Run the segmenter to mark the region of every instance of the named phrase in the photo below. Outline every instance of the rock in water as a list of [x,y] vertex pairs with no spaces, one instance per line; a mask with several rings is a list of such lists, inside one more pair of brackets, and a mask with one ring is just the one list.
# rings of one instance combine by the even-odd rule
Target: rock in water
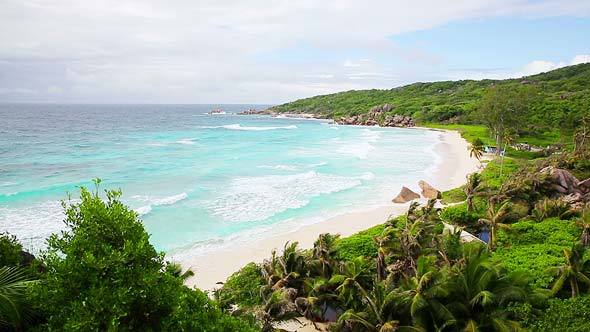
[[411,201],[415,199],[419,199],[420,195],[414,192],[408,188],[404,186],[401,190],[399,194],[392,200],[392,202],[397,203],[405,203]]
[[420,182],[419,180],[419,185],[422,190],[421,195],[422,193],[422,196],[428,199],[440,199],[442,196],[441,192],[436,189],[426,182],[422,180]]

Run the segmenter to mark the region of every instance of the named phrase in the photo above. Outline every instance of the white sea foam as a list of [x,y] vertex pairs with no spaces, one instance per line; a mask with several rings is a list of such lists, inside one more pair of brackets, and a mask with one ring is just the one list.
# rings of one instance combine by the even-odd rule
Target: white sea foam
[[279,130],[293,130],[299,128],[295,125],[281,126],[243,126],[239,124],[229,124],[231,125],[213,126],[202,126],[199,128],[210,129],[219,129],[221,128],[231,130],[252,131],[256,131]]
[[196,143],[193,141],[197,140],[194,138],[186,138],[182,139],[175,142],[177,143],[185,145],[193,145]]
[[136,212],[140,215],[145,215],[151,212],[152,208],[151,205],[146,205],[148,206],[143,206],[135,209]]
[[381,132],[368,129],[363,129],[361,135],[360,139],[356,139],[352,142],[343,142],[337,143],[341,145],[338,151],[343,154],[347,154],[352,155],[360,159],[367,159],[371,151],[375,150],[375,147],[370,143],[374,143],[378,141],[381,135]]
[[[0,230],[15,235],[27,249],[37,252],[45,247],[45,239],[51,235],[65,229],[65,225],[62,221],[65,217],[60,201],[47,201],[30,206],[22,207],[0,207]],[[71,202],[77,202],[75,199]]]
[[255,221],[264,220],[283,211],[302,207],[308,204],[311,198],[324,194],[334,193],[352,188],[361,185],[361,178],[347,177],[318,173],[313,171],[289,175],[277,175],[237,178],[230,183],[225,192],[221,193],[216,199],[205,203],[205,207],[214,215],[218,216],[227,221],[239,222],[244,221]]
[[296,170],[300,167],[293,165],[284,165],[280,164],[278,165],[262,165],[258,166],[258,168],[271,169],[277,170],[292,171]]
[[149,204],[134,209],[138,214],[143,215],[147,214],[151,212],[154,206],[169,205],[175,204],[177,202],[188,198],[188,194],[184,192],[179,194],[165,197],[155,198],[150,196],[138,195],[132,196],[131,198],[142,202],[146,202]]

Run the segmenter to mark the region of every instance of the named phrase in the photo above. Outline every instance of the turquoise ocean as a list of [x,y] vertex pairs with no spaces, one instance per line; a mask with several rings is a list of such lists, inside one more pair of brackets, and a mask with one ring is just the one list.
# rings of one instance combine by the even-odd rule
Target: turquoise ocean
[[[42,249],[48,236],[63,229],[63,213],[60,201],[67,198],[68,192],[75,201],[80,186],[92,187],[92,178],[102,178],[102,189],[122,189],[123,201],[138,212],[156,247],[171,254],[206,251],[237,241],[248,241],[323,220],[343,213],[368,209],[388,204],[402,185],[411,185],[422,179],[428,179],[439,161],[434,148],[439,141],[437,132],[424,130],[349,126],[339,126],[326,121],[259,116],[243,116],[234,114],[250,108],[264,109],[266,105],[62,105],[0,104],[0,231],[15,234],[31,251]],[[214,108],[222,108],[227,114],[212,115],[206,114]]]

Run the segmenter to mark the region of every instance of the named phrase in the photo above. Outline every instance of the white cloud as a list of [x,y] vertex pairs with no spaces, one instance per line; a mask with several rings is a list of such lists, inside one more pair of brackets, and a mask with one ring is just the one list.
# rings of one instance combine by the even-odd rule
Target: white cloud
[[590,54],[586,54],[582,55],[577,55],[572,59],[571,64],[573,65],[585,63],[590,63]]
[[522,70],[516,73],[516,77],[526,76],[533,75],[553,70],[564,67],[569,65],[573,65],[590,62],[590,55],[582,54],[574,56],[569,62],[555,62],[544,60],[536,60],[529,63],[524,66]]
[[[0,63],[3,67],[0,82],[4,99],[26,100],[18,88],[30,91],[26,98],[55,96],[52,101],[103,102],[280,102],[315,94],[362,88],[385,88],[422,79],[422,75],[405,68],[390,68],[383,59],[400,59],[434,66],[440,61],[436,55],[400,48],[387,37],[401,33],[430,28],[456,20],[510,15],[532,17],[568,15],[589,15],[590,2],[557,0],[528,1],[522,0],[461,0],[446,2],[435,0],[417,0],[409,3],[401,0],[380,0],[367,3],[353,0],[245,1],[211,0],[179,0],[174,2],[126,0],[85,1],[69,0],[0,0]],[[297,62],[263,61],[261,55],[298,48],[309,49],[328,55]],[[550,67],[550,63],[532,65],[531,71]],[[59,87],[63,93],[49,93],[48,86]]]
[[590,62],[590,55],[581,54],[575,56],[569,61],[561,61],[557,62],[546,60],[534,60],[524,65],[520,68],[513,69],[479,70],[460,70],[452,73],[445,79],[477,79],[495,79],[518,78],[542,73],[561,68],[567,66]]

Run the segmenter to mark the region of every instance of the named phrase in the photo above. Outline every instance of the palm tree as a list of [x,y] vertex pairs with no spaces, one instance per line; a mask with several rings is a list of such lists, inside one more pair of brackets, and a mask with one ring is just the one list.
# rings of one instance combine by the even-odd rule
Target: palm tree
[[349,308],[356,309],[362,307],[361,299],[368,297],[366,289],[371,285],[372,277],[368,269],[367,262],[363,257],[358,257],[345,263],[342,268],[341,274],[334,275],[330,280],[331,283],[338,283],[339,285],[336,289],[342,302]]
[[549,269],[549,272],[555,275],[557,279],[553,282],[552,290],[553,294],[557,294],[564,286],[568,281],[571,289],[571,297],[575,297],[579,295],[579,284],[582,283],[590,287],[590,276],[589,259],[584,257],[585,248],[579,244],[575,244],[571,249],[567,248],[563,249],[565,260],[565,264],[555,267]]
[[179,278],[184,281],[194,276],[194,272],[190,268],[183,272],[182,267],[179,263],[175,262],[167,262],[166,269],[166,271],[175,277]]
[[480,173],[473,173],[467,177],[467,182],[463,190],[466,195],[467,211],[472,212],[474,208],[473,201],[475,197],[480,196],[484,193],[484,185],[482,181]]
[[428,330],[432,330],[439,329],[443,326],[449,326],[454,324],[455,320],[454,316],[444,303],[445,299],[449,294],[449,290],[448,283],[443,273],[437,269],[434,260],[435,256],[421,256],[417,261],[416,272],[415,276],[403,280],[400,288],[398,298],[401,305],[412,318],[414,326],[419,326]]
[[496,204],[494,199],[490,199],[488,204],[488,208],[486,213],[486,217],[479,219],[479,222],[487,227],[490,233],[490,237],[488,245],[490,249],[494,249],[496,244],[497,236],[497,231],[500,229],[506,229],[510,226],[504,222],[510,217],[512,207],[510,202],[506,201],[500,204],[500,206],[496,209]]
[[[410,326],[403,326],[399,319],[404,319],[396,309],[399,296],[396,290],[387,286],[385,282],[380,282],[375,284],[373,290],[367,294],[364,300],[367,304],[364,310],[360,312],[356,312],[353,310],[348,310],[340,316],[338,322],[342,330],[355,330],[353,327],[359,325],[363,327],[363,330],[381,332],[408,331],[424,331],[423,329]],[[348,326],[348,329],[343,328]]]
[[479,138],[476,138],[469,146],[470,157],[475,157],[478,161],[482,158],[484,150],[484,145],[483,141]]
[[320,234],[314,245],[312,254],[313,264],[319,266],[319,273],[322,277],[326,278],[330,278],[333,272],[336,263],[334,259],[336,251],[335,245],[340,235],[334,235],[327,233],[324,234]]
[[329,308],[330,303],[335,302],[338,296],[333,292],[337,286],[324,278],[320,277],[318,278],[308,278],[305,282],[305,289],[306,297],[300,297],[295,300],[295,303],[300,313],[307,318],[314,321],[325,321],[326,317],[326,313]]
[[527,299],[528,294],[525,290],[528,283],[528,277],[522,273],[516,273],[508,274],[499,262],[491,261],[489,253],[483,245],[474,243],[465,245],[463,249],[463,258],[452,267],[450,274],[450,300],[448,306],[461,321],[457,322],[457,327],[465,331],[480,331],[484,330],[501,331],[516,331],[520,330],[518,323],[510,320],[503,309],[509,302],[521,302]]
[[582,245],[586,247],[590,246],[590,207],[585,207],[587,208],[584,208],[580,217],[576,220],[576,224],[581,228],[582,228],[582,231],[580,239]]
[[263,275],[267,281],[267,284],[274,290],[289,286],[289,288],[301,283],[300,277],[305,271],[305,259],[298,247],[298,242],[294,242],[290,244],[287,242],[284,246],[282,254],[279,257],[274,250],[272,253],[271,259],[264,261],[262,268]]
[[24,269],[20,267],[11,267],[5,266],[0,268],[0,331],[3,326],[20,330],[23,324],[29,317],[30,310],[25,295],[27,287],[33,282]]

